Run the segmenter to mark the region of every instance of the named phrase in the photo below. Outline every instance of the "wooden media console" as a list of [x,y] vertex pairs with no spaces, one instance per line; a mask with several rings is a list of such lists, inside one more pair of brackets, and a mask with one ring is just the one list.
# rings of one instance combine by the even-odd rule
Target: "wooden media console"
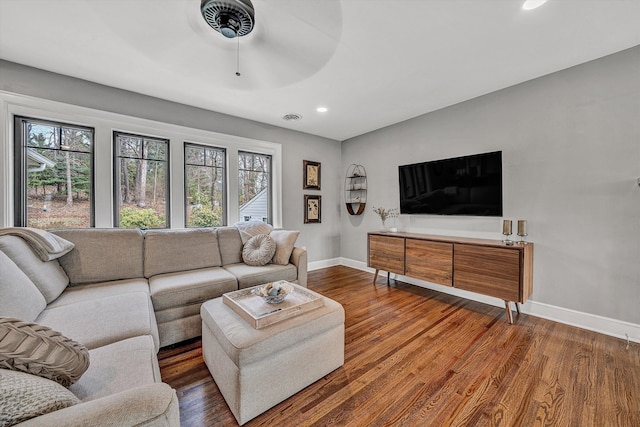
[[380,270],[387,271],[387,284],[389,280],[389,274],[394,273],[442,285],[449,286],[497,298],[504,300],[508,322],[513,324],[513,319],[510,302],[514,302],[519,314],[519,304],[525,302],[532,293],[533,243],[507,245],[502,241],[494,240],[406,233],[370,232],[368,236],[368,266],[375,269],[374,284]]

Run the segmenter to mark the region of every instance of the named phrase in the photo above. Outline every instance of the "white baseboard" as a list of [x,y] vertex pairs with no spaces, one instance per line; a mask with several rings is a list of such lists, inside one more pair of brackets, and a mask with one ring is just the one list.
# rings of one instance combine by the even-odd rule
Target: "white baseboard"
[[308,264],[308,271],[312,271],[315,270],[329,267],[334,266],[341,265],[340,260],[340,258],[332,258],[334,259],[330,259],[310,262]]
[[[523,313],[569,325],[622,339],[640,343],[640,324],[633,323],[579,311],[530,300],[520,307]],[[504,308],[504,302],[499,299],[445,286],[439,285],[400,275],[392,275],[392,277],[407,283],[483,303]],[[325,261],[311,262],[308,270],[312,270],[311,264],[315,264],[313,269],[323,268],[335,265],[342,265],[369,272],[373,274],[375,270],[370,268],[363,262],[341,257]]]

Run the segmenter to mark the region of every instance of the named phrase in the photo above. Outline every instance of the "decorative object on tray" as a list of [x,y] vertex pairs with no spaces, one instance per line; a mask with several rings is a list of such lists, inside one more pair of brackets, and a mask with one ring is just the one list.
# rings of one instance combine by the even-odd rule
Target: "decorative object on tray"
[[[387,231],[396,232],[397,229],[395,225],[395,221],[398,216],[398,209],[396,208],[387,209],[383,207],[377,207],[379,208],[374,207],[373,211],[378,214],[382,222],[382,231]],[[390,219],[393,222],[390,228],[387,228],[387,224],[386,221]]]
[[303,160],[303,189],[321,190],[321,163],[311,161]]
[[284,281],[277,281],[279,282],[269,283],[265,285],[254,289],[252,294],[262,297],[267,303],[272,304],[278,304],[283,302],[287,295],[291,293],[293,289],[291,285]]
[[260,296],[254,293],[255,289],[265,288],[268,284],[243,289],[223,294],[223,303],[229,307],[255,329],[260,329],[273,324],[320,307],[324,305],[324,299],[321,295],[314,292],[297,284],[285,281],[276,281],[273,285],[286,285],[290,286],[291,290],[287,295],[286,299],[277,305],[269,304]]
[[321,195],[304,195],[304,207],[305,211],[304,218],[304,223],[321,223]]

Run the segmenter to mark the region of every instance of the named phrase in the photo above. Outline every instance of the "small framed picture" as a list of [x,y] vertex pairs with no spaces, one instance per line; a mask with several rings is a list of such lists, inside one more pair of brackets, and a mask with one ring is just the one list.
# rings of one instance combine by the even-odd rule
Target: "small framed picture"
[[303,160],[303,189],[321,190],[321,163]]
[[304,208],[305,212],[304,217],[304,223],[321,223],[321,195],[304,195]]

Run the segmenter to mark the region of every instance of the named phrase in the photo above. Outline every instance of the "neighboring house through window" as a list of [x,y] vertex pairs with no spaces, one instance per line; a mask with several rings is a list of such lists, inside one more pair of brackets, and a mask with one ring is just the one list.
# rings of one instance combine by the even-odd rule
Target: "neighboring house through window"
[[114,132],[115,174],[114,226],[124,228],[169,228],[169,187],[168,164],[169,157],[168,140],[119,132]]
[[271,195],[271,156],[269,155],[240,151],[238,154],[238,174],[239,217],[246,221],[251,220],[260,220],[268,223],[272,223]]
[[187,227],[209,227],[226,225],[226,153],[224,149],[205,145],[185,142],[184,150],[185,190],[185,220]]
[[93,162],[94,128],[17,116],[15,120],[14,165],[15,169],[14,194],[15,198],[14,211],[14,225],[44,229],[59,228],[86,228],[94,225],[94,195]]

